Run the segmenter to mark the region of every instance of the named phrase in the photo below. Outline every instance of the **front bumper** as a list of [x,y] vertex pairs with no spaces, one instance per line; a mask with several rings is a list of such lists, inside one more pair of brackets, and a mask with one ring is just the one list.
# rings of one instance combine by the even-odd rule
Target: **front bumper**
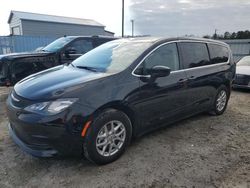
[[248,75],[243,75],[237,74],[235,79],[233,83],[233,88],[249,89],[250,89],[250,76]]
[[9,133],[13,140],[21,149],[30,154],[37,157],[49,157],[61,155],[64,156],[82,156],[82,151],[83,137],[81,137],[81,132],[83,124],[76,120],[82,118],[77,118],[69,112],[64,112],[60,114],[53,116],[43,116],[36,114],[28,113],[24,111],[20,108],[16,108],[11,101],[10,97],[8,97],[7,104],[7,113],[9,120]]
[[47,149],[39,147],[35,147],[31,145],[26,144],[19,138],[18,137],[15,133],[13,129],[10,124],[8,124],[9,132],[10,135],[14,142],[24,151],[32,155],[32,156],[39,157],[50,157],[54,156],[58,154],[58,151],[51,148],[52,149],[47,148]]
[[233,88],[246,89],[250,89],[250,85],[245,85],[233,84],[232,88],[233,86]]

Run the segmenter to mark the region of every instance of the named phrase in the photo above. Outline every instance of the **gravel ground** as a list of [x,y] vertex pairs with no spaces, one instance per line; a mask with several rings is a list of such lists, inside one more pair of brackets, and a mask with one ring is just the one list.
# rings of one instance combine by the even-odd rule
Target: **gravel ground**
[[103,166],[96,166],[83,159],[70,158],[62,159],[41,159],[32,157],[22,151],[16,146],[8,135],[7,124],[7,118],[4,112],[4,103],[1,101],[0,118],[0,188],[9,187],[191,187],[226,187],[250,188],[250,92],[242,91],[233,91],[228,108],[223,116],[210,116],[206,114],[202,114],[180,122],[168,127],[146,135],[134,141],[120,159],[114,163]]

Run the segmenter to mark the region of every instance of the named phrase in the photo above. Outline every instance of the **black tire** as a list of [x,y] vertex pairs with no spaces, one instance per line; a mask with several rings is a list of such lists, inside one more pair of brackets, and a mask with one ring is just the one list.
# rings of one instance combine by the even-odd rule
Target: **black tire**
[[[213,115],[222,115],[224,112],[226,110],[230,94],[229,91],[229,89],[225,86],[224,85],[220,87],[219,88],[217,91],[217,93],[214,100],[213,104],[212,111],[210,111],[210,114]],[[226,94],[225,98],[225,102],[224,100],[225,104],[224,103],[223,107],[219,108],[218,105],[218,101],[219,97],[223,94],[221,93],[225,93]]]
[[[85,157],[92,162],[99,165],[103,165],[109,163],[110,163],[118,159],[124,152],[126,148],[130,142],[132,134],[132,125],[130,120],[126,114],[120,111],[113,109],[108,109],[99,114],[94,120],[91,124],[85,136],[85,140],[83,145],[83,149]],[[126,135],[121,134],[124,141],[120,141],[121,143],[117,149],[117,143],[116,148],[113,147],[116,142],[114,141],[115,139],[114,137],[110,138],[113,135],[113,134],[109,136],[109,138],[106,138],[106,135],[104,139],[103,137],[106,146],[104,150],[105,153],[101,154],[99,153],[104,151],[102,150],[101,152],[99,147],[97,147],[97,142],[99,141],[100,137],[98,137],[100,133],[107,135],[106,132],[108,125],[113,125],[114,128],[114,125],[117,121],[118,123],[115,128],[119,127],[118,124],[122,122],[122,128],[117,128],[121,129],[120,132],[124,131]],[[116,150],[117,150],[115,154],[110,155],[110,147]],[[111,134],[112,130],[108,130],[108,135]],[[109,151],[105,152],[107,147]],[[110,142],[109,146],[106,142]],[[105,154],[111,156],[104,156]],[[115,133],[114,129],[113,128],[114,135]],[[119,141],[116,140],[118,143]]]

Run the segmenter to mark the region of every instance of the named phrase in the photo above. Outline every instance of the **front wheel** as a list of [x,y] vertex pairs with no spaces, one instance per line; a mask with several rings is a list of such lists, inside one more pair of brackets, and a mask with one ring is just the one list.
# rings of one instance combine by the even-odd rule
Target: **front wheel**
[[229,93],[228,89],[224,86],[221,86],[218,90],[213,105],[213,110],[210,112],[215,115],[219,115],[223,114],[226,109],[229,98]]
[[91,161],[95,163],[100,165],[109,163],[114,161],[122,155],[130,141],[132,133],[132,126],[130,120],[126,114],[120,111],[111,109],[103,112],[92,122],[89,129],[86,134],[85,141],[83,147],[85,157]]

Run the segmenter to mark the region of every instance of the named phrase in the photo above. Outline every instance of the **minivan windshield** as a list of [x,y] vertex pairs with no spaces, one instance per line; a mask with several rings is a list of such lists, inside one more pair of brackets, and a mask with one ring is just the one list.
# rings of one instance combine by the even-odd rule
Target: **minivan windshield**
[[120,39],[121,40],[117,40],[106,43],[85,54],[79,58],[72,62],[72,65],[78,68],[81,68],[96,71],[102,72],[111,73],[119,72],[125,69],[130,65],[148,48],[152,45],[152,41],[135,41]]
[[237,63],[237,66],[250,66],[250,56],[247,56],[243,58]]
[[42,51],[55,52],[56,52],[74,39],[73,37],[62,37],[58,39],[48,45],[42,49]]

